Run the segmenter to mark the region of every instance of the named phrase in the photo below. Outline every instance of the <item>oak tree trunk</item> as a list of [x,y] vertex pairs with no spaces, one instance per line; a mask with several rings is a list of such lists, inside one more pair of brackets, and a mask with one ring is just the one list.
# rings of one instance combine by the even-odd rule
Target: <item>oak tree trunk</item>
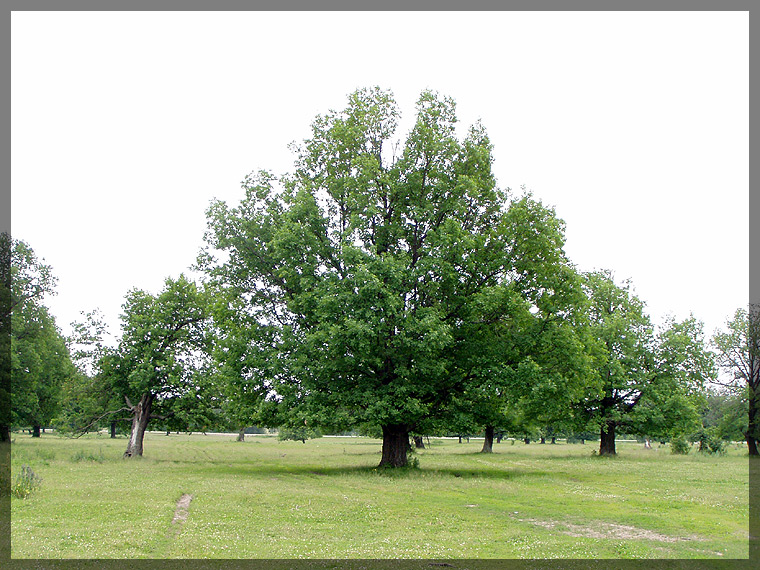
[[34,427],[33,425],[33,430],[32,437],[38,438],[41,437],[41,427],[37,425],[35,425]]
[[407,426],[403,425],[390,425],[386,426],[382,426],[383,439],[382,450],[382,458],[379,467],[403,467],[407,465],[408,461],[407,455],[409,447],[409,430]]
[[2,424],[4,425],[0,425],[0,442],[9,442],[11,441],[11,437],[10,426],[6,424]]
[[240,428],[236,441],[239,442],[244,442],[245,440],[245,428]]
[[149,422],[153,397],[150,393],[145,393],[137,404],[132,407],[133,418],[132,419],[132,427],[127,448],[124,454],[124,458],[139,456],[143,456],[143,441],[148,422]]
[[425,449],[424,441],[423,440],[423,436],[413,436],[414,443],[416,449]]
[[550,442],[552,445],[556,444],[556,437],[554,436],[551,438],[551,442]]
[[546,442],[545,437],[541,436],[543,437],[540,437],[540,444],[545,444]]
[[486,426],[485,431],[484,442],[483,447],[481,451],[483,453],[493,453],[493,443],[495,427],[491,426]]
[[600,444],[599,455],[616,455],[615,444],[615,421],[608,421],[602,424],[600,435]]
[[116,422],[114,421],[113,420],[110,424],[110,438],[115,439],[116,437]]

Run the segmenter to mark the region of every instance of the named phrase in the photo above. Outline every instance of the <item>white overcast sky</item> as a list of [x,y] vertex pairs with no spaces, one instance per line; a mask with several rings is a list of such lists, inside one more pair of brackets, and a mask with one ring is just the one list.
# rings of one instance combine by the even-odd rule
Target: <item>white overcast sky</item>
[[157,293],[165,278],[188,270],[202,245],[206,207],[214,197],[237,203],[242,196],[240,181],[252,170],[289,171],[293,157],[286,145],[306,138],[315,115],[344,108],[347,94],[360,87],[376,85],[393,90],[402,111],[402,139],[421,91],[429,88],[454,98],[463,129],[480,118],[494,143],[495,171],[500,186],[518,189],[524,185],[567,222],[567,254],[580,270],[612,269],[619,280],[630,278],[656,324],[668,313],[683,319],[693,312],[710,334],[748,300],[749,12],[490,12],[27,12],[12,13],[12,232],[52,266],[58,279],[57,296],[45,300],[65,335],[82,311],[100,308],[116,333],[125,293],[135,287]]

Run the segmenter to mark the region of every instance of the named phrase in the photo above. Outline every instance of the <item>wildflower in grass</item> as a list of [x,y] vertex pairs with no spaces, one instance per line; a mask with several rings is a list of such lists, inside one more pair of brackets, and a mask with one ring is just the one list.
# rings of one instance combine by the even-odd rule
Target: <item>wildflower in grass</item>
[[28,465],[23,465],[20,473],[16,477],[13,483],[11,491],[12,495],[23,500],[40,488],[42,479],[36,474],[33,471]]

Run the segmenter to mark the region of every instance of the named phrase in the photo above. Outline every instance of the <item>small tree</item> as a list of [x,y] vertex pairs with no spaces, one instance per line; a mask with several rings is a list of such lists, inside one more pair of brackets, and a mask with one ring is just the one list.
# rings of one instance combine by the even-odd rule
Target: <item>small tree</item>
[[320,430],[306,425],[293,425],[291,426],[281,426],[278,430],[278,439],[281,441],[289,440],[300,441],[304,444],[307,439],[321,438],[322,434]]
[[124,400],[132,421],[131,432],[124,457],[142,456],[144,434],[151,419],[165,419],[180,409],[190,407],[199,402],[208,403],[201,395],[207,338],[204,327],[207,318],[206,295],[183,275],[175,280],[167,279],[162,291],[155,296],[140,290],[132,290],[127,296],[122,317],[122,335],[116,349],[105,356],[101,362],[103,377]]
[[689,433],[698,427],[698,403],[704,385],[714,377],[715,367],[710,353],[705,347],[702,323],[691,317],[680,323],[671,318],[656,336],[644,309],[644,303],[634,295],[630,281],[618,286],[610,272],[588,273],[587,284],[591,306],[592,328],[601,348],[597,355],[597,371],[602,390],[595,386],[585,399],[578,417],[584,417],[600,427],[600,455],[615,455],[615,430],[624,429],[628,434],[657,435],[665,439],[672,435]]
[[90,431],[106,426],[110,428],[111,437],[116,438],[118,424],[127,420],[126,410],[117,411],[123,404],[123,394],[114,390],[112,386],[103,378],[100,364],[112,350],[106,323],[102,314],[98,309],[82,314],[83,320],[71,323],[73,331],[67,342],[72,355],[72,359],[78,371],[63,386],[61,413],[57,421],[60,430],[81,436]]
[[600,455],[615,455],[615,433],[640,401],[646,387],[652,379],[652,327],[644,309],[644,305],[633,293],[630,281],[625,281],[621,287],[617,285],[610,271],[587,273],[585,285],[590,303],[590,326],[599,347],[595,353],[596,369],[600,384],[591,385],[577,415],[585,423],[600,426]]
[[759,456],[758,443],[760,439],[760,304],[750,304],[748,310],[740,308],[735,312],[734,317],[726,323],[727,330],[718,332],[712,337],[712,345],[716,351],[718,364],[729,376],[729,380],[715,382],[728,387],[736,392],[746,394],[748,417],[747,428],[744,434],[750,456]]

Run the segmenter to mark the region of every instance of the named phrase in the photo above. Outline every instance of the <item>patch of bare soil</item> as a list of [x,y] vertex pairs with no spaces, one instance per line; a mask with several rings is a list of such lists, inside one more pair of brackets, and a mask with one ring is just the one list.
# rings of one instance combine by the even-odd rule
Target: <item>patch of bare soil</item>
[[175,535],[178,535],[181,530],[182,525],[187,519],[189,512],[189,506],[193,498],[192,495],[187,494],[183,494],[177,503],[174,516],[171,522]]
[[690,540],[700,540],[697,536],[685,537],[675,537],[662,534],[649,530],[626,525],[596,521],[592,524],[585,525],[547,520],[545,521],[533,519],[517,519],[522,522],[526,522],[575,537],[581,537],[605,539],[623,539],[646,540],[673,543],[674,542]]

